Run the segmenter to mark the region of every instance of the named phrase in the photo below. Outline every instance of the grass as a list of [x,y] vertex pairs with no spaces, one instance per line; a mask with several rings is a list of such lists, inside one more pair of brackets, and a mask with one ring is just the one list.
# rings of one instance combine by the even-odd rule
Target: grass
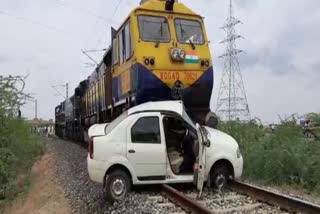
[[304,139],[302,128],[298,126],[288,124],[279,126],[274,133],[268,133],[263,128],[253,124],[242,124],[234,122],[220,124],[220,129],[234,137],[239,144],[244,158],[244,171],[243,178],[247,180],[264,184],[300,186],[309,191],[318,194],[320,193],[320,184],[319,180],[320,176],[320,141],[311,141],[305,138]]
[[31,134],[31,128],[25,121],[13,118],[6,117],[8,118],[2,118],[0,126],[0,201],[6,201],[11,200],[19,193],[25,191],[28,181],[32,166],[35,161],[43,152],[45,147],[43,141],[39,138]]

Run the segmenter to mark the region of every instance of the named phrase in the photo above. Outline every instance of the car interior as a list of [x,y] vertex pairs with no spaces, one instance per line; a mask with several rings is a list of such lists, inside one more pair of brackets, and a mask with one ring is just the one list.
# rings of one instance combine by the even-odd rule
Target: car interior
[[174,117],[166,116],[163,120],[166,141],[167,151],[168,157],[173,173],[177,175],[184,175],[193,173],[193,167],[196,158],[194,149],[197,139],[197,135],[195,131],[185,122],[180,119]]

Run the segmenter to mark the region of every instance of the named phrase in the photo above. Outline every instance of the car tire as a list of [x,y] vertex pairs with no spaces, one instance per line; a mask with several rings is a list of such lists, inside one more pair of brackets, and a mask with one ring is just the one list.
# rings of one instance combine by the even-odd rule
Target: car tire
[[131,182],[128,174],[122,170],[115,170],[106,176],[105,188],[104,186],[105,195],[108,201],[115,202],[123,200],[131,188]]
[[219,165],[213,169],[211,171],[210,175],[211,187],[215,189],[216,190],[220,191],[226,188],[227,187],[228,179],[230,178],[231,174],[231,173],[227,166],[222,164],[220,165]]

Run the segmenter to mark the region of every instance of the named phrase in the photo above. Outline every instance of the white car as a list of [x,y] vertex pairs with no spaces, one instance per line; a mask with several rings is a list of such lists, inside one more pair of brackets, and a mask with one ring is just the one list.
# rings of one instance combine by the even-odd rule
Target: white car
[[111,201],[122,200],[133,185],[187,183],[195,182],[200,191],[204,182],[208,182],[214,187],[220,188],[226,184],[228,178],[240,178],[243,168],[243,160],[237,142],[230,136],[215,129],[193,123],[185,111],[183,104],[179,101],[165,101],[163,102],[150,102],[131,108],[109,124],[101,124],[92,126],[89,130],[90,141],[89,146],[89,152],[87,160],[89,176],[94,181],[103,184],[106,195]]

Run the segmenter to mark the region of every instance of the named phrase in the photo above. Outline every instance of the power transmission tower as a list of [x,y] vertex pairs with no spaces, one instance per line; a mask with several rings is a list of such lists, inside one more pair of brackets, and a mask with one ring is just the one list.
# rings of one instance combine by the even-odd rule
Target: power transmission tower
[[249,121],[251,118],[245,90],[241,72],[238,59],[238,54],[244,52],[236,48],[236,40],[242,37],[235,33],[235,26],[241,22],[233,16],[233,9],[232,0],[230,0],[229,11],[229,15],[224,26],[221,28],[226,31],[227,37],[222,43],[226,44],[226,51],[220,58],[224,58],[224,67],[222,75],[218,97],[217,106],[216,112],[222,120],[233,121],[237,120],[244,121]]

